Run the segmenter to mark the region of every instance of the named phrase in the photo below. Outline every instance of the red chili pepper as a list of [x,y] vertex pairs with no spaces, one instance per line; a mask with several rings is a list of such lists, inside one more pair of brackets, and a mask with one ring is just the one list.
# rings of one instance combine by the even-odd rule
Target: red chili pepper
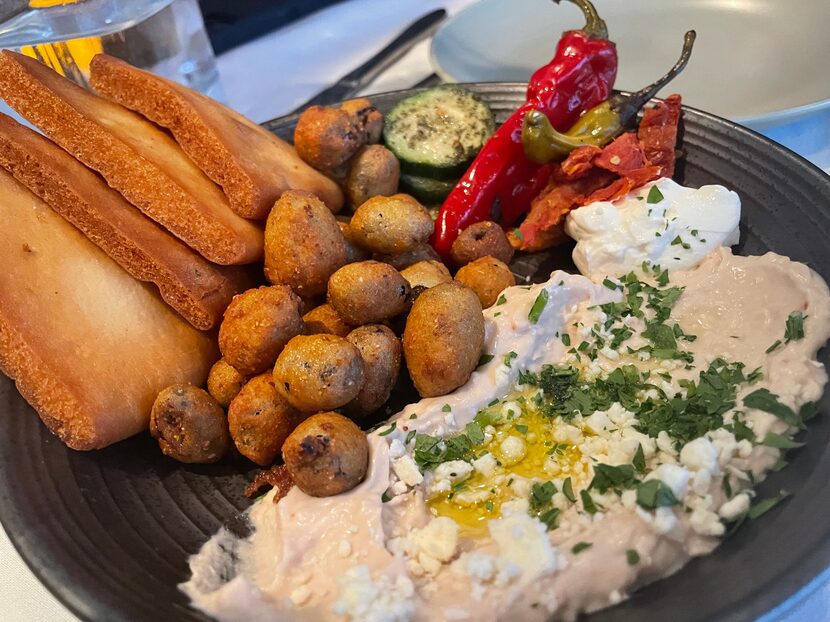
[[559,42],[553,61],[535,71],[529,82],[526,103],[510,116],[485,145],[462,178],[444,202],[439,212],[431,242],[438,253],[447,260],[452,244],[461,230],[477,222],[492,219],[508,227],[528,211],[531,201],[546,185],[550,175],[550,166],[533,163],[525,156],[521,140],[523,116],[527,110],[535,109],[544,113],[556,130],[565,131],[584,113],[609,97],[617,73],[617,55],[615,46],[607,37],[607,27],[589,0],[569,0],[579,6],[587,18],[584,29],[565,32]]

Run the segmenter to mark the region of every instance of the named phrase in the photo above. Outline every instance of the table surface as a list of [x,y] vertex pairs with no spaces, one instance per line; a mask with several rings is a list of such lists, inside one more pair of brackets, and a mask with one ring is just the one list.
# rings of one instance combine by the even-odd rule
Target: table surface
[[[233,107],[258,123],[285,114],[374,54],[410,23],[428,11],[443,7],[453,14],[476,0],[352,0],[329,8],[228,52],[218,59],[226,100]],[[4,532],[0,528],[0,620],[7,622],[76,622],[75,618],[40,584],[15,551]],[[769,136],[794,150],[830,173],[830,109],[812,117],[768,132]],[[830,568],[798,594],[761,618],[762,622],[814,622],[830,619],[830,573]],[[372,84],[366,93],[408,88],[431,74],[428,41],[423,41]]]

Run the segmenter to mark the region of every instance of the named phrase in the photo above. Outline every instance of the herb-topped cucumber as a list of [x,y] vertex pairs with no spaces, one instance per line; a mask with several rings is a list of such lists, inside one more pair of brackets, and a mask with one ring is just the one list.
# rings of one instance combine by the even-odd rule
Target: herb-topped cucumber
[[402,173],[447,180],[457,178],[463,173],[495,129],[495,120],[488,106],[475,94],[457,86],[448,85],[425,90],[401,101],[386,115],[384,127],[384,139],[387,146],[401,162]]
[[456,185],[457,180],[438,180],[431,178],[403,173],[400,177],[400,187],[401,191],[408,193],[426,205],[432,205],[439,204],[446,198]]

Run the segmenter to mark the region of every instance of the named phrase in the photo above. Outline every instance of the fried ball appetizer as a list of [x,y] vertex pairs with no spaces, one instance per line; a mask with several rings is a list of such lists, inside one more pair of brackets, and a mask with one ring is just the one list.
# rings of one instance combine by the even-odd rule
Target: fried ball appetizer
[[227,408],[233,399],[238,394],[245,382],[245,377],[235,368],[224,359],[220,359],[212,367],[209,373],[207,381],[207,389],[209,393],[223,408]]
[[335,218],[321,200],[309,192],[291,190],[284,192],[275,204],[267,220],[265,232],[265,277],[273,284],[286,284],[303,298],[325,293],[328,280],[333,273],[347,262],[346,240]]
[[204,390],[189,384],[177,384],[162,390],[158,395],[152,407],[150,419],[150,432],[153,438],[157,440],[162,451],[167,456],[184,463],[213,463],[222,458],[230,448],[230,439],[227,420],[221,406]]
[[432,397],[446,394],[466,383],[481,357],[484,344],[484,322],[481,305],[477,296],[472,290],[457,282],[438,285],[421,293],[415,301],[407,319],[403,337],[404,355],[410,375],[417,390],[422,397]]
[[378,142],[382,128],[382,115],[367,99],[358,99],[346,102],[338,108],[318,106],[311,106],[302,113],[298,120],[294,135],[294,146],[300,158],[313,167],[324,172],[333,172],[343,168],[361,147],[367,144]]
[[301,420],[302,416],[284,400],[275,387],[272,373],[264,373],[249,380],[231,403],[228,412],[228,423],[231,437],[237,449],[242,455],[261,466],[269,466],[279,454],[286,438]]
[[401,253],[412,249],[421,244],[425,243],[433,232],[434,224],[429,212],[411,196],[404,194],[396,194],[391,196],[376,196],[366,201],[357,208],[350,223],[350,228],[354,239],[360,246],[373,252],[388,254]]
[[328,288],[328,302],[347,324],[354,326],[380,322],[403,312],[406,308],[410,285],[399,272],[387,264],[370,260],[346,265],[337,271],[330,277]]
[[370,259],[371,255],[369,252],[359,246],[352,236],[351,230],[348,222],[338,221],[338,223],[344,236],[346,247],[346,263],[352,263],[365,260]]
[[305,335],[323,334],[331,334],[346,338],[352,328],[346,324],[337,312],[330,304],[326,303],[316,307],[304,315],[303,319],[305,327],[304,332]]
[[287,285],[258,287],[235,296],[225,313],[219,332],[219,347],[226,362],[245,376],[263,372],[272,366],[285,345],[292,337],[302,333],[303,323],[301,314],[302,302]]
[[384,146],[375,144],[361,148],[350,161],[348,172],[345,179],[344,190],[350,205],[356,207],[361,205],[372,197],[392,195],[397,192],[400,176],[400,165],[398,159]]
[[377,253],[372,256],[374,260],[390,264],[398,270],[402,270],[421,261],[440,261],[440,257],[431,245],[426,244],[420,244],[408,251],[402,253],[390,254]]
[[344,407],[345,413],[354,418],[360,418],[377,410],[387,401],[398,378],[401,361],[401,342],[389,327],[381,325],[365,325],[357,328],[347,335],[347,340],[356,346],[364,362],[364,383],[358,395]]
[[288,343],[276,362],[273,372],[273,377],[277,390],[288,403],[301,412],[312,412],[339,408],[354,399],[358,394],[364,382],[364,364],[359,351],[352,343],[338,336],[326,334],[297,336]]
[[430,288],[439,284],[452,281],[452,277],[448,269],[443,263],[433,260],[417,262],[401,271],[401,275],[409,282],[412,288],[419,286]]
[[484,221],[472,225],[461,231],[451,248],[451,258],[456,265],[463,266],[477,259],[488,256],[493,257],[507,264],[511,261],[515,252],[501,226],[491,221]]
[[474,291],[479,298],[482,308],[487,308],[495,304],[500,293],[505,289],[516,284],[515,277],[506,264],[496,258],[487,256],[480,258],[462,267],[456,274],[456,280],[462,283]]
[[364,480],[368,469],[369,446],[366,436],[353,421],[335,412],[323,412],[311,416],[297,427],[286,440],[282,452],[284,461],[294,483],[306,494],[316,497],[333,496],[350,490]]

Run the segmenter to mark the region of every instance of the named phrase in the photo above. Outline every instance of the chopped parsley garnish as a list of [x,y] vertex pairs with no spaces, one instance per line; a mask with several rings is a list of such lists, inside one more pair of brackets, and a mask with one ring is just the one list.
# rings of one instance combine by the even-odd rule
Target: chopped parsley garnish
[[520,241],[523,241],[523,235],[520,230],[519,228],[514,228],[513,233],[516,238]]
[[409,419],[416,419],[418,417],[417,413],[412,413],[409,417]]
[[504,305],[507,301],[506,297],[502,293],[497,300],[496,302],[496,306]]
[[545,524],[548,530],[554,529],[556,526],[556,521],[561,511],[557,508],[552,508],[538,515],[539,520],[544,524]]
[[807,402],[803,404],[799,410],[799,416],[803,423],[807,423],[812,419],[819,414],[819,407],[817,402]]
[[664,200],[664,196],[656,185],[651,187],[647,196],[646,200],[647,204],[655,204],[660,202]]
[[557,491],[556,486],[550,481],[543,483],[534,483],[531,489],[530,498],[530,508],[534,510],[540,509],[547,505],[551,500],[553,496]]
[[478,364],[478,366],[480,366],[488,363],[493,360],[494,356],[495,355],[489,354],[483,354],[480,358]]
[[396,428],[396,422],[392,422],[391,426],[387,429],[383,431],[378,433],[378,436],[386,436],[392,433]]
[[525,436],[528,432],[528,426],[526,425],[521,424],[517,424],[514,426],[517,431]]
[[517,353],[514,351],[510,351],[505,355],[503,359],[503,363],[506,367],[511,368],[513,360],[517,358]]
[[621,288],[621,286],[616,283],[608,278],[603,279],[603,285],[607,288],[611,290],[616,290]]
[[571,476],[564,480],[563,485],[562,492],[566,499],[572,503],[576,503],[576,498],[573,489]]
[[659,479],[653,479],[640,483],[637,487],[637,502],[641,507],[651,510],[661,507],[669,507],[679,503],[671,489]]
[[423,470],[431,470],[445,462],[456,460],[463,460],[468,461],[473,458],[473,448],[484,441],[484,435],[480,422],[474,421],[467,424],[465,432],[450,436],[443,439],[433,436],[420,433],[416,434],[413,454],[416,464]]
[[678,235],[672,240],[671,245],[680,245],[682,248],[687,250],[691,248],[691,245],[686,242],[682,240],[682,238]]
[[570,336],[568,333],[563,333],[561,338],[563,345],[567,346],[568,348],[571,344],[571,341]]
[[595,464],[594,469],[595,475],[589,486],[589,489],[595,489],[602,493],[604,493],[611,489],[618,490],[626,489],[634,487],[637,483],[634,468],[630,465],[611,466],[606,464]]
[[795,441],[785,436],[770,432],[769,431],[760,444],[763,445],[780,449],[791,449],[803,447],[805,443]]
[[804,424],[801,417],[790,408],[779,401],[778,396],[772,393],[767,388],[760,388],[745,396],[743,401],[744,405],[750,408],[754,408],[774,415],[790,425],[804,429]]
[[790,313],[786,321],[785,334],[784,336],[786,344],[794,340],[799,340],[804,338],[804,317],[801,311],[795,311]]
[[643,451],[642,444],[638,443],[638,447],[633,458],[632,463],[637,472],[641,474],[645,472],[646,468],[645,456]]
[[538,321],[549,299],[549,295],[546,289],[542,289],[539,293],[530,310],[528,318],[531,324],[536,324]]
[[442,412],[449,413],[447,412],[451,412],[452,408],[449,404],[444,404],[442,408]]
[[777,340],[774,342],[766,349],[765,353],[767,353],[767,354],[772,352],[782,345],[782,341],[781,340]]
[[580,497],[585,511],[590,514],[595,514],[598,510],[590,494],[587,490],[581,490],[580,493]]
[[766,513],[782,501],[790,496],[789,491],[781,490],[777,496],[761,500],[755,504],[751,506],[747,513],[747,517],[754,520]]
[[381,499],[382,503],[386,503],[391,500],[391,497],[384,491],[381,496]]
[[410,441],[415,437],[417,433],[416,430],[410,430],[407,434],[404,444],[409,444]]
[[640,555],[636,550],[632,549],[628,549],[626,552],[627,563],[631,566],[637,565],[640,561]]
[[592,543],[583,541],[577,543],[573,546],[571,550],[572,554],[576,555],[587,549],[592,548]]

